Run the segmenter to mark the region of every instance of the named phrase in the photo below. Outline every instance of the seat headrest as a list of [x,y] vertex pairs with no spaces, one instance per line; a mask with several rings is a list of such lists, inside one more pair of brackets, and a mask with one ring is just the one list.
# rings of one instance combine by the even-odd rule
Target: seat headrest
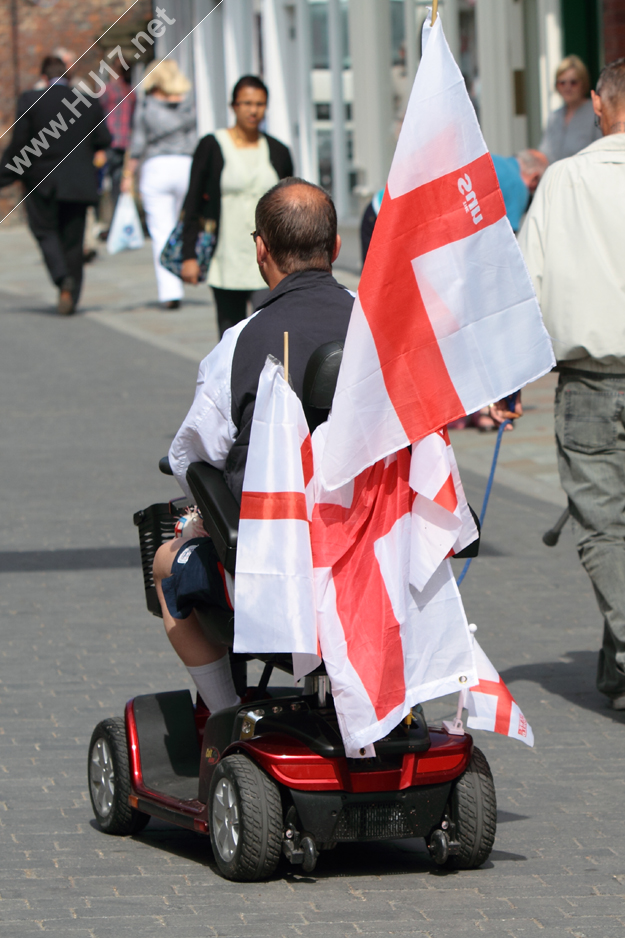
[[303,389],[303,403],[305,407],[328,411],[331,407],[342,359],[344,342],[339,340],[326,343],[315,350],[309,359],[304,376]]

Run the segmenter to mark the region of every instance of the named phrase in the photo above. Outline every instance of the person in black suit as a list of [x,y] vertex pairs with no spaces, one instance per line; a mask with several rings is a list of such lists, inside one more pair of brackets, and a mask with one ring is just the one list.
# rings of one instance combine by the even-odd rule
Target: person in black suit
[[25,204],[29,226],[40,247],[51,278],[59,289],[58,312],[64,316],[74,312],[81,291],[83,260],[83,241],[87,206],[98,202],[97,173],[94,163],[95,154],[110,145],[111,139],[99,102],[69,87],[67,80],[62,77],[66,67],[60,58],[49,56],[42,62],[42,75],[48,83],[47,88],[25,91],[19,98],[12,140],[4,152],[0,167],[0,188],[20,179],[24,183],[27,197]]

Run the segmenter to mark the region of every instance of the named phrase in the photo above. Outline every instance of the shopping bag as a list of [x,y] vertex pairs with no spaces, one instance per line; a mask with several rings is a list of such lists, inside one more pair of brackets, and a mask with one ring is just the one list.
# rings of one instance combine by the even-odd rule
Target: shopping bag
[[[160,262],[163,267],[175,275],[181,277],[183,238],[183,215],[180,219],[171,233],[160,256]],[[215,244],[215,223],[212,219],[204,223],[197,236],[195,248],[196,257],[200,270],[198,279],[201,283],[206,280],[208,269],[210,265]]]
[[145,242],[138,212],[133,197],[128,193],[123,193],[119,197],[112,221],[107,241],[107,249],[110,254],[114,254],[124,250],[141,248]]

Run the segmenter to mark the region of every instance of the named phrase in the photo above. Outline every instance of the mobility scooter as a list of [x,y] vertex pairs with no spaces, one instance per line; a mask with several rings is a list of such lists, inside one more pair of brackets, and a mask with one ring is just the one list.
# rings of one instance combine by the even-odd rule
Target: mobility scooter
[[[228,879],[254,881],[273,875],[282,856],[305,872],[312,872],[321,853],[340,843],[424,837],[434,863],[450,868],[471,869],[485,863],[493,846],[496,824],[495,790],[487,759],[458,726],[427,727],[420,704],[375,747],[375,758],[346,759],[324,663],[305,679],[303,688],[268,686],[273,669],[292,674],[292,655],[238,655],[230,652],[233,676],[241,704],[211,715],[198,695],[195,705],[188,690],[143,695],[128,701],[124,718],[102,720],[92,734],[88,758],[89,790],[96,819],[103,832],[124,835],[139,833],[153,816],[209,836],[218,870]],[[186,479],[225,569],[234,576],[239,508],[219,471],[206,463],[191,464]],[[183,498],[164,504],[155,504],[133,516],[139,532],[147,605],[154,616],[161,613],[152,575],[153,556],[162,542],[173,537]],[[328,343],[313,354],[306,370],[303,404],[311,430],[328,416],[342,354],[342,343]],[[232,648],[234,632],[233,613],[215,609],[197,614],[208,635]],[[258,687],[247,687],[247,661],[256,656],[265,663]],[[166,457],[160,464],[161,471],[172,474]]]

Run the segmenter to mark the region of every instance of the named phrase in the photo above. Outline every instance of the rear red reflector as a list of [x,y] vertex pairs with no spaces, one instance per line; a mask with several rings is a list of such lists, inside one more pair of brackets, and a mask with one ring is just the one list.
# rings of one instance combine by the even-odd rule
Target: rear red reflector
[[417,767],[417,774],[448,771],[458,766],[464,760],[464,753],[451,755],[437,756],[429,758],[423,758],[419,759]]

